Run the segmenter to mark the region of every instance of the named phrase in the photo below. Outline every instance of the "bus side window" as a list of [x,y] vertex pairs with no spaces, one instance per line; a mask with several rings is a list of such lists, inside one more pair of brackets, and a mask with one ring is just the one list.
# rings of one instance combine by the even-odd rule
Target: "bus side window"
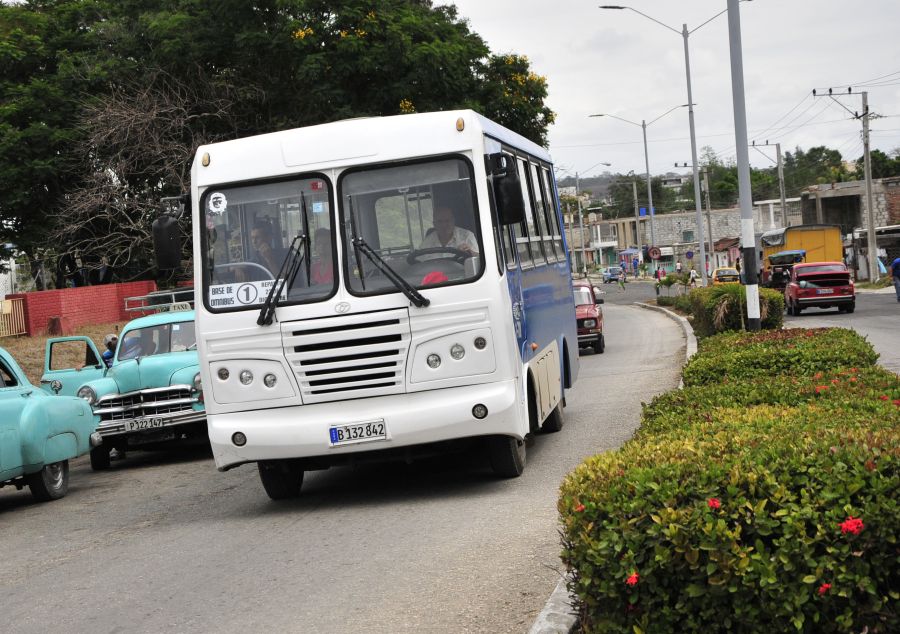
[[547,208],[548,223],[553,237],[553,241],[559,261],[565,261],[565,254],[563,248],[559,218],[559,211],[557,207],[557,199],[548,168],[544,167],[541,170]]
[[553,240],[551,226],[547,221],[546,209],[547,207],[542,191],[539,173],[540,167],[532,162],[530,172],[532,197],[534,201],[536,223],[540,226],[540,230],[541,238],[545,254],[548,262],[552,262],[556,260],[553,248]]
[[524,202],[525,212],[525,224],[526,232],[524,238],[525,242],[529,245],[532,263],[536,265],[540,263],[543,259],[543,254],[539,230],[536,226],[535,221],[535,217],[532,198],[529,189],[529,179],[526,159],[517,158],[517,165]]

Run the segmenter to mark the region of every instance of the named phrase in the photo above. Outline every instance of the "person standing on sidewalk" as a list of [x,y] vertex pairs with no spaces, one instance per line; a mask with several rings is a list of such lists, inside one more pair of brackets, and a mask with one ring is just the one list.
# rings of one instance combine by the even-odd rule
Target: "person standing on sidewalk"
[[891,275],[897,298],[897,301],[900,302],[900,257],[896,257],[893,261],[890,266],[889,271]]

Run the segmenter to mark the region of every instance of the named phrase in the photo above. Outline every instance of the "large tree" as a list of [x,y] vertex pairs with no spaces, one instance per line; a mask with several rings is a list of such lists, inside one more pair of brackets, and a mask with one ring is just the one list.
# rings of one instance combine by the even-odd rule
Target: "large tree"
[[[158,169],[160,161],[184,161],[198,135],[181,134],[181,146],[165,158],[149,151],[146,166],[136,154],[125,163],[110,144],[97,144],[98,130],[90,118],[97,112],[121,112],[123,103],[137,103],[152,78],[167,77],[170,85],[202,85],[197,102],[184,106],[197,118],[218,111],[217,95],[227,95],[229,106],[226,118],[206,117],[201,140],[248,135],[348,118],[473,107],[542,145],[554,114],[544,105],[546,81],[532,73],[525,58],[511,54],[496,57],[451,6],[434,6],[427,0],[220,0],[31,0],[20,5],[0,5],[0,131],[3,137],[0,150],[0,236],[27,250],[50,242],[45,231],[50,216],[83,234],[89,224],[70,217],[73,209],[87,214],[90,199],[96,201],[99,216],[121,207],[122,196],[111,197],[110,187],[129,186],[128,197],[141,197],[143,209],[155,203],[154,197],[183,184],[177,176],[186,166],[174,163],[163,176]],[[164,130],[170,126],[185,132],[173,110],[157,109],[144,129]],[[55,236],[75,235],[61,223]],[[65,250],[69,246],[55,241],[54,247]],[[134,140],[120,134],[125,144]]]

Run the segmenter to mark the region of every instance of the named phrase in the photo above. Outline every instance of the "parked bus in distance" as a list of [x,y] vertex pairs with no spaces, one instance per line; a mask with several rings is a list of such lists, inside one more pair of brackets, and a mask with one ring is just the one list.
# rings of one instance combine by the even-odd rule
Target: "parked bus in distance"
[[[423,453],[485,445],[493,471],[500,477],[518,477],[526,465],[526,435],[559,430],[563,424],[564,390],[572,386],[578,374],[578,344],[571,278],[551,160],[545,149],[469,110],[349,120],[201,146],[193,162],[191,193],[197,337],[209,434],[217,467],[224,471],[245,463],[257,463],[262,485],[273,500],[298,496],[305,471],[366,460],[407,459]],[[175,222],[164,216],[153,227],[158,260],[176,262],[180,257]]]

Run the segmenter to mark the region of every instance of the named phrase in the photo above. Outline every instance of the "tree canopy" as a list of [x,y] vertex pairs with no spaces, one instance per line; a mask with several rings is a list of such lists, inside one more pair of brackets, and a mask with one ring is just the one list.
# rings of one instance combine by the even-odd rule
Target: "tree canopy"
[[[91,261],[113,246],[100,240],[111,222],[127,230],[123,239],[143,240],[146,235],[126,229],[140,225],[156,200],[181,188],[196,144],[361,116],[375,116],[470,107],[543,145],[554,114],[546,107],[547,81],[532,72],[527,58],[514,54],[495,55],[452,6],[434,6],[430,0],[221,0],[29,0],[19,4],[0,4],[0,214],[0,238],[31,254],[45,247],[59,253],[74,249]],[[145,149],[136,142],[154,131],[165,131],[166,143]],[[127,251],[133,269],[141,269],[150,252],[145,248]],[[90,222],[91,213],[106,220]]]

